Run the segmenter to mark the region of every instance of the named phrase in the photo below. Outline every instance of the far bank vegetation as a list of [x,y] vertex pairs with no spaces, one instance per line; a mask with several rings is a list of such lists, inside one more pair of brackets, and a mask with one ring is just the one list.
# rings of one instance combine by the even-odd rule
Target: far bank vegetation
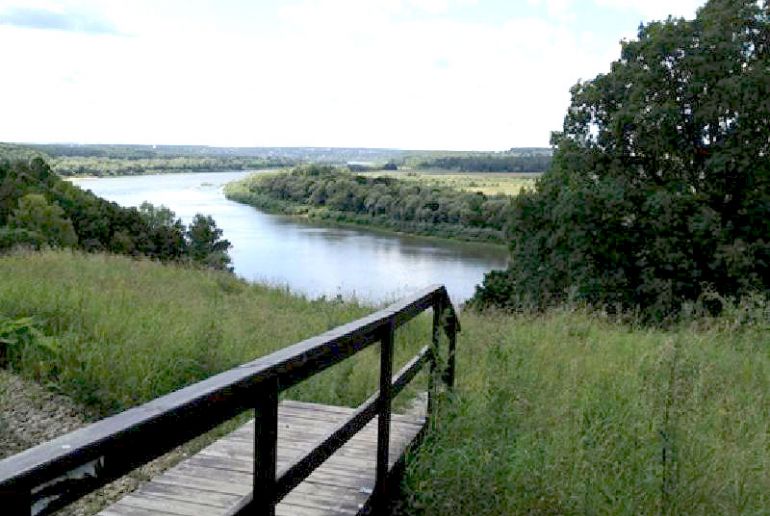
[[502,244],[510,197],[502,195],[486,195],[480,192],[467,192],[434,184],[428,185],[393,177],[361,175],[326,166],[311,165],[296,168],[288,173],[253,175],[241,181],[229,184],[225,190],[227,197],[268,211],[345,223],[353,223],[408,233]]

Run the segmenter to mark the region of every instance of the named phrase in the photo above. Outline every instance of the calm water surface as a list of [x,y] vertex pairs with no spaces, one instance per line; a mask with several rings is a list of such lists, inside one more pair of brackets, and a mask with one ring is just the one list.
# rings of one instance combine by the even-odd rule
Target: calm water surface
[[486,271],[506,267],[507,254],[503,249],[414,237],[389,235],[360,229],[338,228],[308,223],[280,216],[263,213],[251,207],[227,200],[222,191],[223,184],[243,177],[250,172],[229,172],[154,175],[108,178],[85,178],[72,181],[100,196],[125,206],[137,206],[144,201],[168,206],[187,224],[196,213],[210,214],[233,245],[230,252],[236,274],[250,280],[286,286],[292,291],[313,297],[328,296],[356,297],[364,301],[376,303],[391,301],[416,289],[437,283],[445,284],[454,302],[459,303],[470,297]]

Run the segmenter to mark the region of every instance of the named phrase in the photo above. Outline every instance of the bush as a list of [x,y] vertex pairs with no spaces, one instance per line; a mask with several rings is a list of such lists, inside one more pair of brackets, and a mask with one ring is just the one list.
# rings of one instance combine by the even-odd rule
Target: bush
[[30,248],[38,250],[45,244],[46,240],[43,236],[36,232],[18,228],[0,227],[0,253],[11,250],[17,247]]

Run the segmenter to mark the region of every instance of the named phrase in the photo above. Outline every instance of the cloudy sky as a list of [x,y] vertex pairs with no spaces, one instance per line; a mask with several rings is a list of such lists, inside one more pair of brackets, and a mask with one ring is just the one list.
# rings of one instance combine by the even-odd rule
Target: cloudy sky
[[559,130],[572,84],[608,70],[610,61],[619,56],[619,40],[634,37],[639,23],[672,15],[692,17],[704,0],[76,0],[68,1],[0,0],[0,141],[41,142],[197,144],[232,146],[353,146],[428,149],[502,150],[515,146],[547,146],[551,130]]

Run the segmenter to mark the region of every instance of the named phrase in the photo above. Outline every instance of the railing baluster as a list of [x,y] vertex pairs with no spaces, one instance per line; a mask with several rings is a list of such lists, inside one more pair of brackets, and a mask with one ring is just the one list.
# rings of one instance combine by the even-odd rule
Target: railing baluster
[[10,489],[0,490],[0,505],[3,509],[3,514],[7,514],[10,516],[29,516],[31,513],[31,503],[29,489],[25,490],[17,485],[12,485]]
[[277,443],[278,407],[278,397],[279,387],[277,377],[267,381],[261,390],[255,408],[254,431],[255,429],[254,443],[253,505],[254,513],[263,516],[275,516]]
[[432,334],[431,351],[430,366],[428,382],[428,401],[427,412],[429,416],[432,415],[435,409],[435,400],[437,387],[436,382],[436,376],[438,363],[439,353],[440,323],[443,308],[442,299],[436,299],[433,305],[433,319]]
[[447,334],[448,332],[448,356],[445,380],[447,387],[451,390],[454,388],[456,363],[456,348],[457,326],[457,321],[455,313],[451,313],[448,323]]
[[375,492],[376,499],[381,503],[387,499],[387,482],[389,466],[389,454],[392,393],[392,374],[394,339],[395,328],[394,321],[391,319],[385,328],[381,343],[380,384],[377,453]]

